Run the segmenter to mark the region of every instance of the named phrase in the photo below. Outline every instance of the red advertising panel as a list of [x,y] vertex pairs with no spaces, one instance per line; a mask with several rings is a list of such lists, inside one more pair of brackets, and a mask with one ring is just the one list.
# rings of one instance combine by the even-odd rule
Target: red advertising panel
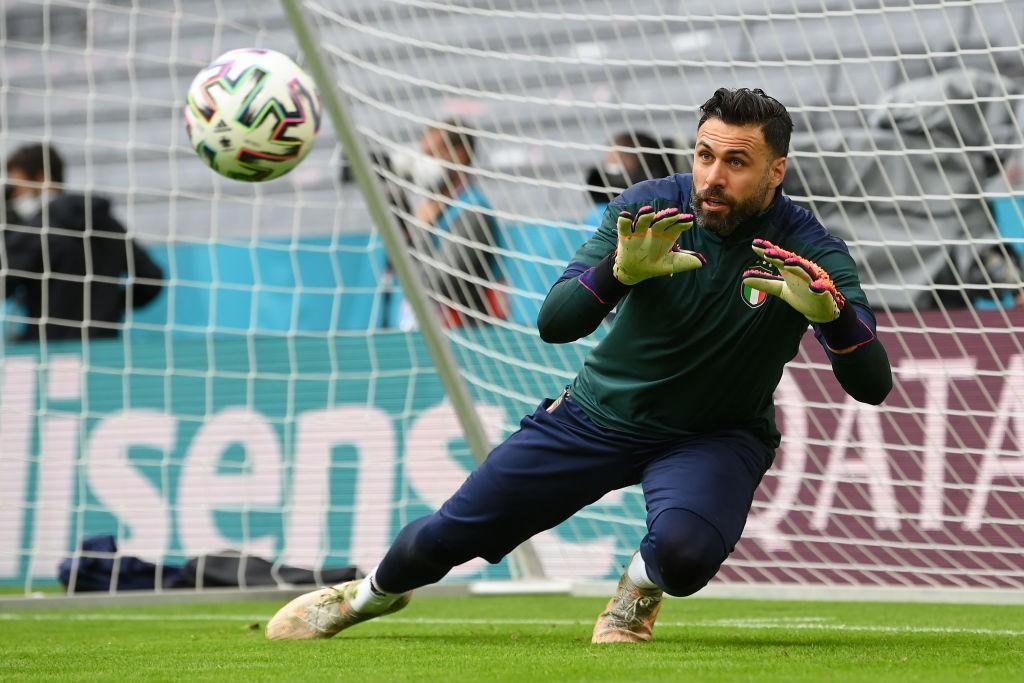
[[791,364],[776,396],[783,443],[775,464],[759,491],[745,536],[719,578],[728,581],[1011,588],[1024,588],[1024,311],[899,313],[879,318],[879,328],[894,371],[895,387],[882,407],[859,404],[846,396],[833,376],[825,354],[809,333],[798,361]]

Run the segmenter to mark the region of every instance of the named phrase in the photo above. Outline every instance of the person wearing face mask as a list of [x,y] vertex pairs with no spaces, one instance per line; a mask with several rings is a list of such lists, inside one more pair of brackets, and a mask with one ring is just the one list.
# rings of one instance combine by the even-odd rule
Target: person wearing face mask
[[583,224],[597,229],[610,202],[623,191],[639,181],[666,177],[676,172],[671,154],[664,150],[674,147],[674,143],[669,139],[658,139],[649,133],[641,131],[623,131],[613,137],[611,145],[601,164],[589,167],[586,171],[584,179],[594,206],[584,219]]
[[0,262],[3,268],[3,295],[18,302],[24,310],[27,323],[16,336],[15,341],[51,341],[117,337],[127,306],[143,307],[160,293],[163,273],[144,250],[127,235],[124,227],[111,213],[109,199],[93,195],[85,196],[64,191],[64,161],[54,147],[45,143],[24,145],[7,158],[6,213]]
[[[406,150],[390,155],[388,163],[392,171],[415,187],[403,200],[411,207],[411,214],[403,220],[406,235],[414,260],[422,266],[423,277],[430,288],[433,299],[439,303],[444,323],[449,327],[473,326],[507,318],[508,304],[503,293],[487,284],[501,280],[499,265],[494,251],[498,244],[498,228],[490,203],[475,181],[471,168],[476,150],[476,139],[467,132],[466,124],[454,119],[449,119],[424,131],[417,150]],[[400,326],[410,327],[414,324],[407,306],[402,313]]]

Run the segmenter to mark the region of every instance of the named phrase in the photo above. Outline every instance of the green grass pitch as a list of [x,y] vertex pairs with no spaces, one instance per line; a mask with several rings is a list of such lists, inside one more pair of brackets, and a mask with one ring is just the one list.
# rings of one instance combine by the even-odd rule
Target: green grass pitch
[[928,681],[1024,681],[1024,606],[785,602],[695,599],[666,601],[651,644],[594,646],[589,643],[592,621],[605,602],[597,598],[531,597],[418,598],[403,612],[361,625],[326,642],[266,642],[262,630],[279,603],[260,603],[0,612],[0,680],[54,679],[137,680],[549,681]]

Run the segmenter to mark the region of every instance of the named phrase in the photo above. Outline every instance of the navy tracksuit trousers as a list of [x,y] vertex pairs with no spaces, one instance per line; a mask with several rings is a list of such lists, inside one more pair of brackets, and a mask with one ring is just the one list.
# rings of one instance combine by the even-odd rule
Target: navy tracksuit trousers
[[453,567],[479,556],[495,564],[526,539],[563,521],[612,490],[641,483],[646,501],[648,531],[640,547],[650,578],[671,595],[690,595],[711,580],[740,537],[757,487],[775,452],[748,432],[735,429],[671,439],[641,438],[597,426],[565,393],[560,401],[545,400],[533,414],[523,418],[519,430],[498,446],[437,512],[410,523],[401,531],[375,573],[376,584],[386,592],[403,592],[438,581]]

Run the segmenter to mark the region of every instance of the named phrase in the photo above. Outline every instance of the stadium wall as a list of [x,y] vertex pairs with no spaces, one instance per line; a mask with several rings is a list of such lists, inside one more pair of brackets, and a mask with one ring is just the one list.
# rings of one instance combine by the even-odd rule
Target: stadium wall
[[[369,233],[348,233],[336,236],[314,236],[291,240],[262,240],[257,243],[230,241],[200,243],[174,242],[149,246],[152,257],[169,276],[159,297],[148,307],[131,313],[127,326],[134,334],[147,333],[193,336],[216,334],[377,329],[385,319],[397,327],[403,295],[396,281],[391,298],[385,301],[384,276],[387,258],[380,239]],[[507,250],[535,257],[531,263],[503,269],[509,289],[510,319],[521,326],[534,326],[541,301],[574,252],[562,241],[553,242],[544,234],[552,229],[546,226],[518,223],[502,227],[501,240]]]
[[[22,584],[54,577],[56,564],[86,535],[115,534],[124,553],[169,563],[230,547],[304,566],[349,564],[372,567],[402,524],[437,507],[471,469],[472,461],[418,333],[395,332],[318,338],[262,336],[203,340],[144,338],[19,350],[8,347],[0,396],[4,476],[0,481],[0,582]],[[1024,474],[1024,457],[1013,449],[1011,432],[1024,433],[1024,355],[1002,356],[1012,345],[1009,329],[1024,324],[1024,310],[926,315],[881,320],[881,330],[899,324],[907,343],[889,349],[899,385],[888,403],[878,408],[848,401],[842,411],[815,411],[840,389],[811,368],[789,369],[776,396],[785,440],[774,468],[758,495],[745,538],[718,578],[723,583],[1020,588],[1019,548],[1024,546],[1021,499],[1006,479]],[[629,489],[612,493],[535,544],[551,578],[608,579],[619,573],[618,559],[643,536],[643,498]],[[477,405],[492,442],[518,420],[521,409],[492,391]],[[454,572],[454,580],[508,578],[509,567],[477,561]],[[541,342],[526,332],[513,341],[517,348],[540,350]],[[514,386],[539,398],[557,392],[558,386]],[[487,344],[513,330],[481,330]],[[1001,363],[1011,368],[1007,375],[991,371]]]

